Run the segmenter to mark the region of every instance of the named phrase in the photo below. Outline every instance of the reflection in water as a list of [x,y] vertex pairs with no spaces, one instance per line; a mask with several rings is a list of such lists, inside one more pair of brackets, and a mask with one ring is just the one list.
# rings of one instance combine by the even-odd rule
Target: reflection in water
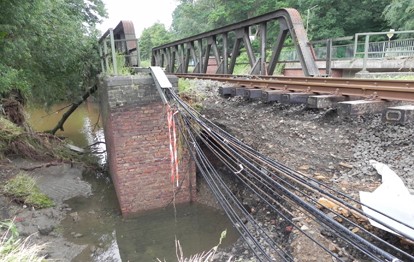
[[[104,133],[102,127],[99,110],[99,104],[90,102],[81,104],[69,117],[64,124],[64,131],[58,130],[56,134],[58,136],[64,137],[71,143],[79,147],[84,148],[93,145],[91,148],[99,158],[100,164],[104,164],[106,161],[106,154],[104,153],[106,149],[104,141]],[[44,131],[53,129],[60,120],[70,105],[58,104],[47,110],[43,108],[29,108],[28,113],[28,121],[33,128],[37,131]]]
[[109,245],[104,251],[93,258],[93,261],[99,262],[102,261],[114,261],[112,262],[122,261],[121,258],[119,251],[119,249],[116,238],[116,234],[115,229],[112,233],[112,239]]
[[[221,232],[227,228],[227,236],[222,243],[223,247],[230,245],[238,238],[238,234],[226,216],[218,211],[195,203],[177,205],[175,211],[172,206],[146,213],[135,218],[125,219],[121,216],[113,184],[107,174],[97,173],[84,173],[84,179],[91,184],[93,192],[91,198],[76,197],[67,201],[73,212],[76,212],[80,220],[76,222],[69,216],[62,221],[63,235],[75,243],[88,246],[73,262],[102,261],[157,261],[157,257],[162,261],[176,261],[175,248],[175,237],[179,240],[185,256],[208,250],[218,243]],[[58,131],[57,135],[65,137],[77,146],[82,147],[95,144],[94,150],[105,152],[105,143],[96,143],[105,139],[99,120],[99,105],[92,103],[87,103],[80,106],[68,119],[64,126],[64,131]],[[29,110],[29,123],[38,131],[49,130],[53,128],[67,109],[59,110],[65,105],[56,105],[47,112],[41,109],[35,108]],[[101,157],[102,164],[107,160]],[[79,234],[83,237],[74,237]]]
[[[88,135],[91,135],[95,131],[100,129],[99,105],[96,103],[83,103],[69,116],[64,125],[64,131],[58,130],[56,135],[65,137],[71,141],[77,146],[84,147],[88,145],[90,141],[88,141]],[[62,104],[58,104],[47,110],[44,108],[37,107],[28,109],[28,122],[36,131],[44,131],[53,129],[59,121],[64,113],[68,110],[68,105]],[[99,128],[94,129],[95,125]]]

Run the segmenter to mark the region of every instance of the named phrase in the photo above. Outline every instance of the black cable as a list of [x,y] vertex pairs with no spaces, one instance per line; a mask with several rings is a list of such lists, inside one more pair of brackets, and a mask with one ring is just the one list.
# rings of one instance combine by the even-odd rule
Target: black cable
[[[302,205],[302,209],[303,207],[306,210],[311,213],[316,212],[316,213],[321,212],[321,214],[318,214],[319,219],[324,220],[326,220],[325,214],[309,205],[309,204],[303,201],[300,201],[300,197],[299,199],[296,198],[298,197],[293,194],[292,196],[290,191],[285,188],[281,185],[277,186],[276,182],[276,186],[285,193],[290,198],[293,200],[298,200],[297,204]],[[394,257],[389,257],[390,254],[387,253],[380,250],[375,246],[369,245],[370,243],[366,243],[365,239],[361,239],[354,234],[350,236],[348,235],[350,234],[344,234],[344,232],[341,232],[341,234],[351,238],[351,240],[356,241],[358,241],[355,243],[366,244],[371,249],[375,252],[380,254],[388,259],[389,258],[393,258],[394,260]],[[192,113],[186,108],[187,111],[191,116],[200,126],[204,126],[205,130],[210,131],[211,129],[203,124],[203,121],[202,121]],[[243,157],[243,161],[259,174],[260,174],[265,177],[266,175],[262,172],[254,165],[250,163],[245,159]],[[251,149],[229,135],[229,139],[230,137],[234,142],[235,140],[245,148]],[[333,223],[334,226],[335,224],[335,220],[329,221],[329,218],[326,222],[329,224]],[[187,107],[180,102],[177,98],[174,99],[184,107]],[[238,153],[233,150],[233,154],[237,155]],[[339,224],[335,226],[341,226],[339,227],[340,229],[342,225]],[[328,195],[330,195],[325,192],[320,192]],[[286,167],[282,165],[282,168],[286,168]],[[257,154],[259,152],[253,152]],[[275,167],[276,169],[279,167]],[[290,171],[289,169],[286,171]]]

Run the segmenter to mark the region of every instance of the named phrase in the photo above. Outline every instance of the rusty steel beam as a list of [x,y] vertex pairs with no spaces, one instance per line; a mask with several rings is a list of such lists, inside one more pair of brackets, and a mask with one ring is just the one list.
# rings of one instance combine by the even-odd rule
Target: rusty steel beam
[[398,80],[381,80],[361,79],[333,78],[298,78],[302,81],[295,81],[296,78],[280,77],[276,80],[271,78],[269,79],[259,79],[257,78],[251,79],[217,76],[187,75],[176,75],[179,77],[206,79],[224,82],[248,88],[260,88],[268,90],[281,90],[297,92],[306,92],[312,94],[325,94],[349,96],[359,97],[363,97],[371,99],[406,101],[414,102],[414,84],[412,81]]
[[226,78],[241,79],[271,80],[278,81],[303,82],[314,83],[339,84],[352,85],[372,86],[395,87],[405,87],[414,88],[414,81],[410,80],[383,79],[364,79],[356,78],[320,77],[303,77],[281,76],[260,76],[238,75],[222,74],[218,75],[214,74],[175,74],[176,76],[186,78],[184,77],[193,78],[209,78],[213,77],[218,78],[218,77],[226,79]]
[[[237,57],[243,44],[246,50],[251,69],[249,74],[256,75],[262,75],[273,74],[284,42],[288,34],[290,34],[296,48],[303,71],[306,76],[321,76],[314,57],[312,47],[309,43],[299,12],[295,9],[289,8],[281,9],[213,30],[153,48],[152,51],[152,66],[158,66],[165,67],[163,60],[157,57],[162,55],[161,50],[167,50],[185,45],[193,45],[196,41],[198,44],[197,48],[201,56],[197,59],[198,67],[194,69],[194,72],[207,72],[208,62],[212,48],[217,65],[216,73],[232,73],[234,69]],[[269,33],[267,31],[268,23],[277,20],[279,23],[279,36],[273,46],[269,48],[266,45]],[[252,47],[249,35],[249,29],[254,26],[258,26],[260,39],[259,56],[256,56]],[[179,66],[175,72],[175,65],[169,64],[166,70],[169,73],[181,73],[188,72],[188,70]],[[230,56],[228,51],[229,45],[228,36],[229,32],[235,34],[234,44]],[[180,61],[184,59],[179,56],[177,60],[173,59],[172,63],[178,63],[182,66],[186,66]],[[268,49],[272,52],[271,59],[266,62],[266,52]],[[228,65],[228,59],[230,59],[230,63]],[[191,54],[183,54],[189,56]]]

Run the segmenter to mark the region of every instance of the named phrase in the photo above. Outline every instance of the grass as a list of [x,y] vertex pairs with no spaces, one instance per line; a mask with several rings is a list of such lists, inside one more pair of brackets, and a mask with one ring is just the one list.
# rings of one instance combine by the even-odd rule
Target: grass
[[[183,254],[182,248],[180,243],[177,239],[175,240],[177,261],[180,262],[207,262],[212,261],[213,258],[217,251],[218,247],[222,244],[222,240],[226,237],[227,231],[228,230],[225,230],[221,233],[219,243],[208,251],[204,251],[200,253],[193,255],[188,258],[185,258]],[[226,262],[230,262],[234,260],[231,256]],[[157,262],[162,262],[161,260],[157,258]]]
[[[123,76],[127,75],[131,75],[131,69],[125,65],[126,63],[125,55],[118,53],[116,55],[116,68],[117,73],[116,75],[123,75]],[[108,68],[106,73],[109,75],[115,75],[115,69],[114,71],[113,63],[111,62]]]
[[[18,127],[8,120],[2,117],[0,117],[0,155],[3,155],[4,151],[8,148],[9,143],[23,133],[23,132],[22,128]],[[1,156],[0,159],[2,158]]]
[[7,181],[3,188],[4,194],[15,199],[17,202],[21,202],[27,205],[31,206],[35,208],[45,208],[54,206],[54,202],[46,195],[40,191],[34,179],[25,173],[22,172],[13,178]]
[[46,260],[40,255],[40,251],[44,248],[44,245],[35,245],[30,242],[30,236],[22,240],[19,236],[16,227],[12,221],[4,221],[0,223],[0,229],[5,230],[0,237],[0,261],[5,262],[41,262]]
[[199,112],[202,110],[202,105],[200,101],[204,99],[204,97],[202,93],[197,90],[197,86],[194,84],[195,82],[188,79],[184,79],[180,78],[178,84],[178,93],[182,99],[188,103],[194,109]]

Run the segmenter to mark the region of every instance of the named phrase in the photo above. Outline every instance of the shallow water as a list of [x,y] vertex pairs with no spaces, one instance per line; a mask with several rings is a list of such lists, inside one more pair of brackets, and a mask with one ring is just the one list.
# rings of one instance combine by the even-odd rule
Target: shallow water
[[[223,247],[232,244],[238,237],[227,217],[217,210],[196,203],[177,205],[175,211],[172,205],[164,209],[160,209],[143,214],[134,218],[123,219],[119,213],[118,206],[112,185],[104,176],[97,178],[90,174],[85,176],[86,180],[92,184],[94,195],[89,198],[78,197],[65,202],[79,215],[79,222],[75,222],[69,215],[62,223],[63,235],[77,244],[86,244],[90,246],[73,261],[154,261],[158,258],[162,261],[177,261],[175,253],[175,237],[179,240],[185,256],[189,256],[193,254],[207,250],[218,244],[221,232],[227,229],[227,235],[222,244]],[[97,255],[91,258],[91,250],[98,249]],[[74,236],[80,232],[83,236],[78,239]]]
[[[94,173],[95,174],[86,173],[83,178],[92,185],[93,195],[88,198],[78,197],[68,200],[67,204],[73,209],[68,213],[76,213],[79,220],[75,221],[70,214],[61,224],[61,229],[64,236],[72,242],[88,246],[74,261],[157,261],[157,257],[162,261],[177,261],[176,254],[175,239],[179,240],[185,257],[207,250],[218,244],[222,231],[227,230],[227,235],[221,246],[225,247],[235,242],[238,237],[238,233],[224,214],[217,210],[195,203],[177,205],[175,209],[172,205],[165,208],[145,213],[134,218],[124,219],[120,213],[115,191],[108,174]],[[58,131],[57,135],[67,137],[75,146],[84,147],[100,141],[104,141],[103,132],[99,119],[99,108],[97,104],[88,103],[80,106],[69,118],[64,126],[64,131]],[[56,105],[48,111],[37,108],[29,109],[29,121],[35,130],[42,131],[52,129],[67,109],[60,110],[66,105]],[[104,144],[100,144],[99,150],[105,150]]]

